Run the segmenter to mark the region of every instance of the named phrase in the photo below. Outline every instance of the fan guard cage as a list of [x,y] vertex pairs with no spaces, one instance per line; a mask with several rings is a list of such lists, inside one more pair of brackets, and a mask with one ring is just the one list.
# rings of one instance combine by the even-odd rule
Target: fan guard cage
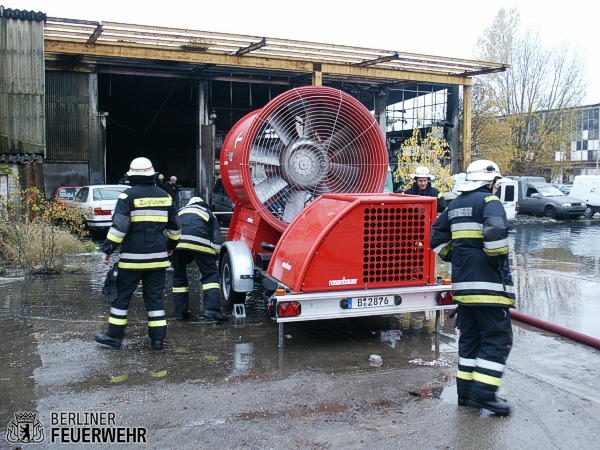
[[[260,110],[245,117],[232,129],[224,145],[226,151],[240,143],[241,156],[239,176],[230,177],[229,181],[235,193],[227,192],[234,198],[251,205],[262,217],[279,231],[283,231],[305,206],[322,194],[329,193],[377,193],[383,191],[388,171],[388,158],[385,140],[379,126],[369,111],[356,98],[336,89],[319,86],[311,86],[293,89],[280,94]],[[227,141],[238,140],[233,144]]]

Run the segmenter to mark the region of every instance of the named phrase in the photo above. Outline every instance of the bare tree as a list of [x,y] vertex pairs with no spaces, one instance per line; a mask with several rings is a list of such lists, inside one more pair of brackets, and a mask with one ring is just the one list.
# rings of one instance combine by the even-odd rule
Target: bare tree
[[479,157],[495,160],[504,172],[525,175],[541,175],[552,177],[558,172],[565,169],[565,159],[570,160],[569,138],[574,128],[575,107],[580,106],[585,90],[584,63],[577,53],[565,45],[557,50],[544,48],[537,32],[531,30],[519,35],[519,14],[516,9],[506,10],[501,8],[490,27],[478,41],[479,59],[503,63],[511,66],[506,72],[480,77],[474,82],[473,94],[472,147]]

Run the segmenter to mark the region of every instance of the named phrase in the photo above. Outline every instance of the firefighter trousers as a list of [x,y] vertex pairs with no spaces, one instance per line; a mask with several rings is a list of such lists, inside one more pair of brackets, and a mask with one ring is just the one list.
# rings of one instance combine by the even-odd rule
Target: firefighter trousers
[[470,306],[458,305],[459,352],[459,357],[457,377],[457,396],[485,401],[494,400],[504,372],[505,364],[511,350],[513,339],[509,308],[498,306]]
[[117,277],[117,297],[111,306],[108,321],[107,336],[123,339],[127,322],[128,307],[134,292],[141,280],[144,289],[142,294],[148,317],[148,335],[151,340],[163,340],[166,335],[167,325],[164,307],[163,293],[165,284],[165,269],[140,271],[136,270],[127,270],[119,269]]
[[221,310],[221,299],[219,279],[219,273],[216,262],[216,256],[195,251],[181,250],[176,249],[173,253],[172,261],[174,270],[173,277],[173,294],[175,313],[178,318],[189,313],[189,287],[187,273],[187,267],[193,262],[195,262],[200,272],[203,291],[203,298],[204,310]]

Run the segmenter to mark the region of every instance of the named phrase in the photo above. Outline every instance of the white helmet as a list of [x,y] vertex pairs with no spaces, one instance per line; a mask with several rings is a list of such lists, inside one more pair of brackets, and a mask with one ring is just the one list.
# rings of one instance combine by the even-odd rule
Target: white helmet
[[129,171],[127,173],[128,176],[154,176],[155,172],[152,164],[150,160],[144,157],[138,157],[133,160],[130,165]]
[[191,197],[187,204],[188,206],[196,203],[203,202],[205,201],[202,198],[198,197]]
[[416,168],[415,173],[414,173],[410,175],[412,179],[419,178],[428,178],[432,181],[435,177],[434,176],[430,174],[430,170],[426,167],[422,166],[420,166]]
[[460,186],[457,190],[464,192],[475,190],[482,186],[491,184],[498,178],[503,177],[500,173],[498,165],[492,161],[488,160],[478,160],[473,162],[467,167],[465,179],[466,183]]

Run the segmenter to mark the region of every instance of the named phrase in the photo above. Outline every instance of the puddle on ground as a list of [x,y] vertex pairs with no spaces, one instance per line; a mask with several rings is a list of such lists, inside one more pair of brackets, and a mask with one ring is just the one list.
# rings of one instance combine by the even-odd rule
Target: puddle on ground
[[[285,325],[285,348],[278,348],[278,326],[267,315],[265,299],[251,296],[247,302],[246,317],[221,325],[201,321],[200,284],[198,271],[190,271],[193,321],[175,322],[169,275],[167,279],[166,302],[168,333],[163,352],[152,351],[149,347],[145,311],[139,289],[132,302],[123,350],[109,349],[94,343],[93,334],[105,330],[109,306],[100,291],[108,268],[99,261],[99,254],[79,255],[85,270],[58,276],[40,277],[17,277],[7,273],[0,283],[0,338],[4,344],[0,348],[0,417],[5,424],[18,411],[35,410],[36,399],[56,393],[89,391],[101,397],[112,389],[123,386],[143,392],[153,386],[182,383],[198,386],[284,379],[299,373],[350,375],[370,371],[423,370],[423,366],[448,368],[447,379],[435,381],[452,383],[457,348],[454,321],[442,314],[441,333],[433,333],[435,313],[291,323]],[[596,293],[600,288],[600,222],[586,227],[580,224],[555,222],[550,225],[528,224],[515,227],[510,236],[515,278],[519,295],[518,311],[600,338],[597,324],[600,319]],[[414,399],[455,397],[426,383],[421,390],[414,390]],[[261,412],[248,412],[241,420],[260,417]],[[336,412],[336,404],[324,405],[320,409]],[[371,354],[381,357],[375,366],[370,363]],[[288,411],[290,415],[312,413],[304,411]],[[128,402],[127,397],[115,401]]]
[[[186,383],[200,386],[226,383],[233,384],[251,380],[264,381],[286,378],[296,373],[350,374],[375,370],[389,371],[401,367],[413,367],[408,361],[418,358],[429,362],[443,358],[443,352],[450,361],[456,351],[456,336],[452,327],[454,322],[442,316],[443,333],[434,334],[435,313],[423,314],[417,330],[408,315],[285,324],[285,348],[278,347],[278,325],[267,317],[266,301],[262,298],[248,298],[245,319],[232,318],[226,325],[207,323],[199,319],[201,312],[200,301],[193,302],[191,322],[176,322],[174,317],[169,274],[167,278],[166,310],[168,319],[168,330],[164,350],[160,352],[150,350],[145,311],[139,288],[132,299],[125,340],[121,351],[101,346],[93,341],[94,334],[105,330],[109,306],[101,292],[107,267],[99,262],[99,255],[87,255],[88,263],[85,270],[58,276],[13,278],[13,282],[3,284],[0,308],[0,335],[6,345],[0,346],[2,418],[6,422],[18,411],[35,409],[35,399],[58,392],[87,392],[124,386],[139,390],[167,383]],[[199,273],[191,270],[191,299],[201,299]],[[382,365],[373,368],[368,361],[372,354],[381,355]],[[336,407],[323,405],[324,409]]]

